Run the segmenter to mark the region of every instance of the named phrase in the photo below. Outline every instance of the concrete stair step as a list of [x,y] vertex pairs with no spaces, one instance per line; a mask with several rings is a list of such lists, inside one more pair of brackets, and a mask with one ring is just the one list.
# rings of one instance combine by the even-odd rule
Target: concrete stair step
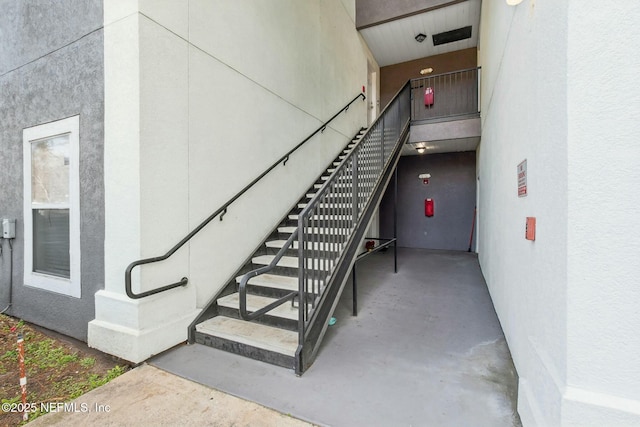
[[[211,337],[223,339],[222,343],[204,338],[197,339],[201,343],[232,352],[283,366],[291,367],[298,344],[298,333],[296,332],[260,324],[222,316],[217,316],[196,325],[196,332]],[[263,350],[273,355],[256,354],[255,349]],[[276,361],[271,359],[280,355],[287,356]]]
[[[349,190],[351,190],[350,188],[346,190],[348,191],[340,192],[335,192],[327,195],[328,198],[343,198],[352,197],[353,193]],[[311,193],[310,191],[310,193],[306,193],[306,198],[311,199],[318,193],[315,192]],[[359,197],[364,197],[367,195],[363,192],[359,193]]]
[[[299,290],[297,276],[285,276],[267,273],[252,278],[248,281],[248,285],[254,287],[253,292],[262,296],[273,297],[284,297],[287,293]],[[308,284],[310,288],[314,285],[323,288],[325,281],[309,279]],[[267,290],[277,289],[280,292],[257,292],[262,289]],[[236,279],[236,283],[240,283],[242,276],[238,276]]]
[[[266,315],[291,320],[297,321],[298,317],[298,307],[292,307],[291,302],[287,302],[269,311]],[[276,299],[262,296],[247,294],[247,309],[250,313],[256,311],[277,300]],[[240,296],[238,292],[222,297],[217,300],[218,305],[224,307],[240,311],[239,310],[239,304]]]
[[[298,257],[284,256],[278,261],[277,266],[279,267],[294,268],[298,268]],[[252,263],[259,265],[268,265],[272,262],[275,257],[274,255],[263,255],[252,258]]]
[[[249,285],[283,290],[290,291],[294,291],[298,290],[298,277],[276,275],[267,273],[251,278],[248,282]],[[241,280],[242,276],[236,277],[236,282],[239,284]]]
[[[353,186],[351,182],[346,183],[342,182],[337,182],[334,188],[347,188],[351,189]],[[314,184],[314,189],[320,189],[326,183],[317,183],[319,184]]]
[[[298,269],[298,257],[284,256],[276,263],[277,267],[292,268]],[[307,268],[315,270],[324,270],[328,269],[328,262],[316,259],[307,259]],[[276,255],[262,255],[257,257],[252,258],[252,262],[257,265],[269,265],[274,259]]]
[[[323,251],[328,250],[335,251],[333,248],[341,249],[341,245],[334,244],[321,242],[307,242],[307,250],[319,250]],[[272,241],[266,242],[266,247],[274,249],[281,249],[287,241],[283,240],[274,240]],[[299,248],[299,241],[294,241],[289,249],[296,250]]]
[[[324,203],[320,203],[318,206],[322,208],[341,209],[351,209],[353,204],[349,203],[348,204],[342,203],[330,203],[328,204]],[[297,208],[303,209],[307,207],[309,203],[299,203]]]
[[[330,221],[349,221],[351,220],[351,216],[341,215],[315,215],[311,217],[315,220]],[[299,217],[299,214],[291,214],[287,217],[291,220],[295,220],[297,221]]]
[[[315,234],[341,235],[347,235],[351,233],[351,229],[343,228],[319,228],[315,227],[306,231]],[[290,234],[294,232],[297,227],[289,226],[283,227],[278,227],[278,232],[285,234]]]

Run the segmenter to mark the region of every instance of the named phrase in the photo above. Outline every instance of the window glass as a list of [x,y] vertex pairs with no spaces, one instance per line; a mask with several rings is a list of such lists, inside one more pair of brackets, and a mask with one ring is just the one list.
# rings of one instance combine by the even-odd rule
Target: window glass
[[33,271],[39,273],[48,274],[68,278],[70,278],[69,209],[33,209]]
[[31,158],[32,162],[32,183],[31,188],[33,204],[46,204],[69,203],[69,134],[34,142],[32,144],[32,154]]

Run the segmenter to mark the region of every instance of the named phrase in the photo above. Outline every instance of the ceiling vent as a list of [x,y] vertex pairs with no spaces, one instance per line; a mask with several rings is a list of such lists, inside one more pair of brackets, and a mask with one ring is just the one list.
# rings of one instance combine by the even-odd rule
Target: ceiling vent
[[464,27],[441,33],[432,35],[433,41],[433,45],[435,46],[462,40],[467,39],[471,37],[472,29],[472,25]]

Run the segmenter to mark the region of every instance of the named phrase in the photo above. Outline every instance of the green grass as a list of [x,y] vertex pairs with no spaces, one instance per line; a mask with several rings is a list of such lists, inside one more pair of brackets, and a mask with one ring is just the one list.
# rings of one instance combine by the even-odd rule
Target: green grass
[[[33,342],[25,341],[24,349],[25,355],[25,366],[29,372],[34,372],[34,370],[41,370],[49,368],[60,368],[69,363],[79,360],[76,354],[68,354],[66,349],[61,346],[56,347],[55,342],[51,339]],[[18,349],[6,351],[0,358],[1,362],[18,363]]]
[[80,362],[79,362],[81,366],[86,367],[90,367],[94,366],[95,362],[95,359],[90,357],[88,357],[81,359]]
[[[116,366],[106,372],[94,373],[97,362],[95,358],[87,356],[80,350],[62,345],[57,341],[31,329],[22,322],[14,323],[15,327],[8,327],[7,317],[1,316],[0,320],[4,322],[0,332],[17,339],[17,332],[23,332],[24,340],[25,365],[28,378],[32,379],[31,384],[40,384],[37,388],[27,386],[28,402],[47,402],[51,401],[68,402],[92,390],[105,384],[127,371],[127,367]],[[16,343],[12,339],[10,343],[5,340],[4,347],[0,351],[0,374],[4,374],[9,370],[18,372],[18,352]],[[19,393],[14,397],[1,396],[2,403],[21,403],[21,397]],[[29,415],[29,422],[45,413],[36,412]],[[16,385],[11,385],[12,390],[16,389]]]

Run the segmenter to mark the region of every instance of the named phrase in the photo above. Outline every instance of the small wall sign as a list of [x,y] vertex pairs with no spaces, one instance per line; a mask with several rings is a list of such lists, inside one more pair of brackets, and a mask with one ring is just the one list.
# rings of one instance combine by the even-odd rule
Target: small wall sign
[[518,163],[517,170],[518,194],[519,197],[527,197],[527,161],[526,159],[519,164]]

